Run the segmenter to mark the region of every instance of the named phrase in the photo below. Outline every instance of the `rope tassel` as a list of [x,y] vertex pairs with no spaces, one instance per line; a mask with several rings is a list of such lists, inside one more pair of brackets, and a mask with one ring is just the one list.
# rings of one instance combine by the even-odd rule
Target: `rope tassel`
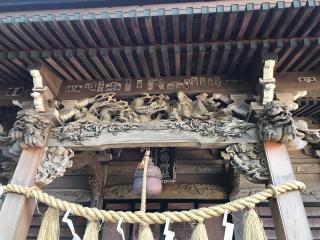
[[244,224],[243,239],[246,240],[267,240],[267,237],[263,227],[263,223],[261,219],[259,217],[254,209],[251,209],[245,213],[244,218]]
[[87,225],[83,239],[84,240],[98,240],[99,236],[98,235],[98,223],[95,221],[89,221],[89,223]]
[[37,237],[37,240],[58,240],[59,238],[60,233],[59,216],[60,210],[56,208],[50,207],[49,207],[46,212],[42,220],[41,226]]
[[153,234],[151,229],[149,225],[141,225],[139,231],[139,236],[138,240],[154,240]]
[[199,222],[196,226],[191,237],[191,240],[208,240],[208,237],[205,225],[203,222]]

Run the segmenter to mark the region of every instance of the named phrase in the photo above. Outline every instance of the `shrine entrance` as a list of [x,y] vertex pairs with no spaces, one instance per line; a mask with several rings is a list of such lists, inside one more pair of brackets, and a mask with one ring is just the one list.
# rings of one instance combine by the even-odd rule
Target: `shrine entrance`
[[[148,236],[145,240],[162,239],[172,230],[178,239],[199,239],[203,234],[205,240],[223,239],[228,225],[234,224],[232,235],[235,240],[250,239],[246,234],[259,233],[263,239],[320,239],[319,211],[315,207],[319,206],[320,156],[320,117],[319,30],[320,6],[317,1],[256,1],[252,3],[241,1],[180,2],[163,5],[155,1],[143,1],[151,4],[134,6],[132,1],[74,1],[75,5],[58,2],[54,4],[30,1],[31,10],[21,12],[27,7],[18,0],[12,0],[17,9],[0,2],[0,36],[0,198],[0,240],[44,239],[52,233],[55,239],[122,239],[120,226],[124,232],[124,238],[133,240]],[[245,231],[249,217],[256,227]]]

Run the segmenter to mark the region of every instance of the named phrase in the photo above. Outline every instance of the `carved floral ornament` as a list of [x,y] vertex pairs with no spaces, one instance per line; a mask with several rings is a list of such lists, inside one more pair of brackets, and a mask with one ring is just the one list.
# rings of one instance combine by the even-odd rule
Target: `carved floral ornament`
[[159,127],[184,131],[196,132],[203,136],[220,136],[222,140],[231,137],[241,137],[249,129],[255,127],[255,124],[251,124],[241,119],[232,116],[232,113],[238,111],[241,116],[248,114],[241,107],[237,107],[228,96],[213,93],[210,97],[207,93],[202,93],[196,96],[192,99],[183,92],[179,90],[175,98],[170,99],[170,97],[164,94],[154,95],[144,94],[140,97],[136,97],[130,102],[117,99],[113,93],[100,94],[93,98],[85,99],[70,106],[70,105],[60,109],[60,117],[64,124],[63,126],[52,129],[52,137],[57,139],[62,142],[69,141],[79,144],[84,140],[94,137],[98,137],[102,131],[108,131],[115,135],[119,132],[125,132],[133,129],[137,129],[147,127]]

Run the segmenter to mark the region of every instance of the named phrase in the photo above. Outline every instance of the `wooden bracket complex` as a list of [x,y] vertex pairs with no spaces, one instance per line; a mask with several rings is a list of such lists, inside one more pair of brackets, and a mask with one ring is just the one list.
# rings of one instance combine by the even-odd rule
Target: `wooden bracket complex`
[[[42,88],[47,87],[50,91],[52,95],[54,98],[58,96],[61,87],[62,81],[62,80],[49,69],[44,65],[39,65],[35,66],[29,66],[29,71],[33,78],[34,88]],[[38,84],[42,84],[43,85],[38,85]]]
[[36,67],[30,68],[30,73],[33,78],[33,86],[31,95],[34,100],[34,107],[37,112],[53,121],[55,123],[60,123],[59,114],[56,108],[56,103],[54,100],[58,94],[61,86],[62,81],[55,75],[45,66],[41,65]]
[[263,105],[267,103],[272,101],[274,96],[275,83],[276,81],[274,77],[273,76],[274,68],[275,64],[275,60],[266,60],[264,63],[263,72],[263,76],[260,80],[260,85],[261,83],[262,87],[261,101]]
[[39,112],[45,112],[48,106],[46,105],[48,104],[47,101],[53,97],[51,92],[47,86],[44,86],[43,78],[42,77],[39,70],[30,70],[30,74],[32,75],[33,79],[33,87],[31,95],[34,99],[34,105],[35,109]]

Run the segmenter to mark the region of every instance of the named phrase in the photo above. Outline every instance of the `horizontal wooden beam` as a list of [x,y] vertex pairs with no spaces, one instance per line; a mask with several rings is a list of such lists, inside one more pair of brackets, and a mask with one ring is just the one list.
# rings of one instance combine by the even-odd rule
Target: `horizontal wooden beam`
[[222,75],[220,76],[214,76],[200,77],[196,76],[186,77],[172,77],[140,79],[128,79],[109,81],[78,81],[64,82],[61,89],[58,99],[61,100],[66,100],[79,99],[87,97],[92,97],[100,93],[115,92],[118,97],[131,97],[139,95],[145,92],[152,94],[173,94],[180,90],[184,91],[188,94],[196,94],[202,92],[210,92],[226,94],[247,93],[253,93],[253,89],[248,88],[248,84],[242,79],[238,79],[232,75]]
[[220,136],[202,136],[196,132],[182,131],[170,129],[170,131],[166,126],[170,122],[159,122],[142,125],[137,129],[129,130],[125,132],[119,132],[115,135],[106,129],[102,131],[100,135],[81,141],[81,143],[76,143],[69,141],[64,141],[62,142],[52,137],[48,141],[48,147],[58,146],[62,146],[73,149],[75,151],[86,151],[88,150],[93,151],[98,150],[98,151],[111,148],[129,148],[152,147],[185,147],[208,148],[222,148],[234,143],[245,142],[250,143],[254,143],[259,141],[258,133],[256,128],[248,129],[243,137],[231,137],[228,139],[223,138]]
[[[243,94],[253,93],[254,89],[248,88],[248,84],[245,80],[231,74],[226,75],[213,75],[204,77],[200,76],[182,77],[169,77],[160,78],[164,88],[160,87],[156,83],[151,89],[149,83],[157,80],[153,78],[129,79],[122,79],[114,81],[107,80],[95,81],[78,81],[62,82],[58,95],[58,100],[74,100],[88,97],[92,97],[100,93],[112,92],[116,92],[118,97],[133,97],[141,94],[145,92],[152,94],[173,94],[180,90],[182,90],[191,95],[203,92],[210,92],[226,94]],[[307,97],[318,97],[320,89],[319,83],[320,81],[320,74],[315,72],[301,72],[297,73],[284,73],[274,74],[277,81],[275,93],[293,93],[305,90],[308,92]],[[0,89],[0,106],[4,106],[11,105],[13,100],[25,101],[32,100],[30,94],[32,91],[32,85],[20,84],[5,84]],[[200,77],[206,81],[200,83]],[[191,83],[186,85],[187,82]],[[197,81],[199,84],[195,84]]]
[[307,97],[315,98],[319,97],[320,87],[320,73],[318,72],[299,72],[295,73],[281,73],[275,74],[276,81],[276,85],[275,92],[278,93],[294,93],[305,90],[307,91]]
[[[197,198],[197,200],[224,200],[228,198],[226,189],[221,186],[217,185],[199,184],[163,184],[163,188],[161,194],[153,197],[148,197],[148,199],[184,199],[184,200]],[[104,200],[117,200],[121,199],[132,200],[137,200],[141,198],[134,193],[132,185],[116,185],[114,186],[109,186],[105,188],[104,193]]]
[[[112,81],[85,81],[81,82],[77,81],[68,82],[64,82],[59,95],[59,99],[79,99],[85,97],[90,97],[103,92],[116,92],[118,96],[135,96],[147,92],[153,94],[172,94],[180,90],[182,90],[189,94],[194,94],[202,92],[211,92],[228,94],[245,93],[243,94],[253,93],[254,89],[249,86],[246,80],[232,74],[227,75],[221,75],[181,77],[166,77],[158,79],[151,78],[131,79]],[[274,74],[277,81],[275,92],[278,93],[292,93],[307,90],[307,97],[317,97],[320,90],[320,74],[315,72],[309,72],[305,73],[302,72],[298,73],[288,73]],[[109,88],[110,83],[114,85],[114,88]],[[163,86],[164,87],[159,87],[159,80]],[[130,88],[126,87],[130,80]],[[200,78],[206,80],[201,82]],[[100,83],[100,91],[98,86]],[[116,83],[118,87],[115,87]]]
[[25,101],[32,100],[32,98],[30,95],[32,91],[32,85],[20,84],[2,84],[0,90],[0,106],[5,106],[12,105],[12,100]]

